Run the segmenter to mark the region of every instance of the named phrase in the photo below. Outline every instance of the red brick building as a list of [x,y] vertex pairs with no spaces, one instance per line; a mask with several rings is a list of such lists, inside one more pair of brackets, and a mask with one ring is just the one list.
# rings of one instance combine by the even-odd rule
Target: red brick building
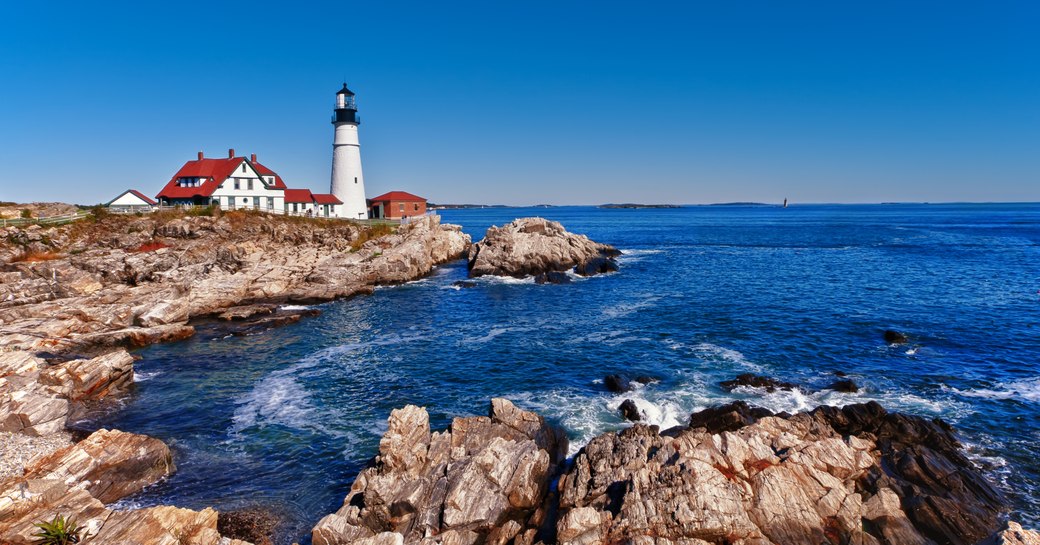
[[368,200],[370,217],[376,219],[400,219],[404,217],[419,216],[425,215],[427,206],[427,199],[402,191],[392,191]]

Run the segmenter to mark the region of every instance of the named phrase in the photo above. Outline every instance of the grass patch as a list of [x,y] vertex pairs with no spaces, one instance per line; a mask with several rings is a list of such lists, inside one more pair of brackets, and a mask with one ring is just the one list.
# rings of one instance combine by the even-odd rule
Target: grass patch
[[393,228],[390,224],[378,223],[370,226],[361,228],[358,238],[351,243],[351,251],[357,251],[368,241],[393,233]]

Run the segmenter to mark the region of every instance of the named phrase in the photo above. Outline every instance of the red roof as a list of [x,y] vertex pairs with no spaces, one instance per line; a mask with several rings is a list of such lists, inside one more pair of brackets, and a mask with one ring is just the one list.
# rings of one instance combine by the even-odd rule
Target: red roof
[[[197,196],[208,197],[235,171],[245,159],[241,157],[221,159],[202,159],[186,162],[156,197],[160,198],[183,199]],[[198,177],[202,183],[199,187],[178,187],[177,180],[185,177]]]
[[314,201],[314,196],[309,189],[285,189],[284,193],[285,203],[310,203]]
[[[127,192],[133,193],[136,198],[141,200],[151,205],[155,205],[160,204],[152,200],[152,198],[144,195],[146,194],[141,192],[136,189],[127,189]],[[116,199],[120,199],[117,196]]]
[[368,200],[373,201],[409,201],[426,202],[426,199],[403,191],[392,191]]
[[334,195],[330,194],[313,194],[314,202],[318,204],[342,204],[344,203]]
[[[186,162],[156,197],[160,198],[179,199],[191,198],[196,196],[205,197],[211,196],[225,179],[234,173],[246,159],[242,157],[211,159],[207,158]],[[252,162],[255,171],[262,176],[274,176],[276,181],[268,186],[272,189],[286,189],[286,185],[274,171],[257,162]],[[185,177],[193,178],[198,177],[202,183],[199,187],[178,187],[177,180]]]
[[260,163],[254,161],[252,164],[257,172],[262,176],[274,176],[275,182],[270,187],[274,189],[288,189],[279,175]]

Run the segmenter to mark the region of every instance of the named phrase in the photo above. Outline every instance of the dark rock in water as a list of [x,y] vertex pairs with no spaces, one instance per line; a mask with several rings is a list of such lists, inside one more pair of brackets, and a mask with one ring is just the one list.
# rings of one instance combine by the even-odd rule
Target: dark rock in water
[[634,422],[639,422],[641,419],[641,415],[635,402],[630,399],[625,399],[619,407],[619,411],[624,419]]
[[217,530],[222,536],[233,539],[237,539],[253,543],[255,545],[272,545],[275,529],[279,521],[277,517],[268,511],[257,508],[250,508],[241,510],[222,512],[218,513]]
[[571,283],[571,279],[565,272],[552,271],[542,273],[535,276],[535,282],[538,284],[564,284]]
[[452,283],[452,286],[463,288],[472,288],[477,286],[476,282],[472,281],[465,281],[459,280],[461,281],[456,281]]
[[750,406],[745,401],[736,401],[723,405],[709,408],[692,414],[689,425],[690,428],[704,428],[711,433],[720,433],[726,431],[735,431],[745,426],[753,424],[760,418],[773,416],[772,412],[763,408]]
[[621,256],[623,252],[611,246],[600,249],[600,254],[605,257],[610,258],[615,258]]
[[846,377],[847,375],[848,374],[842,371],[834,371],[833,374],[838,377]]
[[633,378],[633,382],[639,383],[644,385],[652,383],[660,382],[661,379],[658,377],[646,375],[640,375]]
[[574,269],[576,273],[582,276],[591,276],[611,272],[615,272],[619,270],[617,263],[613,259],[606,257],[595,257],[583,263],[578,264]]
[[852,379],[844,379],[833,382],[828,388],[837,392],[850,393],[854,393],[860,391],[858,386]]
[[729,391],[741,386],[745,386],[757,388],[762,388],[769,392],[773,392],[778,389],[787,390],[793,390],[797,388],[795,384],[778,380],[773,378],[749,373],[744,373],[731,380],[719,382],[721,387]]
[[604,384],[609,391],[616,393],[622,393],[630,391],[633,389],[631,381],[626,377],[616,374],[606,375],[604,379]]
[[904,334],[900,332],[893,330],[886,330],[883,335],[885,342],[889,344],[904,344],[909,341],[908,337]]

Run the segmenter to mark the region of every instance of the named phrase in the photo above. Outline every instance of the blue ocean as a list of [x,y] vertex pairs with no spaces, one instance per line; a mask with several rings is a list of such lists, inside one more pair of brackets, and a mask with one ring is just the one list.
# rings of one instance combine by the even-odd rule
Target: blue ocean
[[[889,409],[944,419],[955,426],[971,458],[1002,488],[1014,506],[1013,518],[1036,529],[1040,520],[1040,204],[897,204],[887,205],[703,206],[676,209],[496,208],[444,211],[441,216],[479,240],[488,226],[535,215],[562,222],[567,229],[621,248],[620,271],[563,285],[536,285],[530,280],[483,278],[467,289],[452,284],[467,277],[464,261],[439,267],[428,277],[404,285],[381,287],[372,295],[319,305],[322,315],[244,338],[202,333],[191,340],[141,349],[135,389],[117,408],[87,423],[157,436],[173,446],[178,473],[122,503],[123,507],[164,504],[224,510],[260,506],[282,518],[280,542],[309,542],[309,530],[320,517],[339,508],[355,476],[374,456],[390,410],[408,404],[427,406],[436,429],[458,416],[485,414],[491,397],[505,397],[564,426],[575,450],[595,435],[625,427],[617,406],[631,397],[649,422],[665,427],[684,423],[691,412],[734,399],[785,412],[876,400]],[[750,371],[803,385],[802,391],[723,390],[718,383]],[[655,376],[661,380],[627,394],[609,394],[602,379],[611,372]],[[861,387],[858,393],[839,393],[826,388],[843,372]],[[881,335],[888,328],[907,334],[910,343],[888,346]]]

